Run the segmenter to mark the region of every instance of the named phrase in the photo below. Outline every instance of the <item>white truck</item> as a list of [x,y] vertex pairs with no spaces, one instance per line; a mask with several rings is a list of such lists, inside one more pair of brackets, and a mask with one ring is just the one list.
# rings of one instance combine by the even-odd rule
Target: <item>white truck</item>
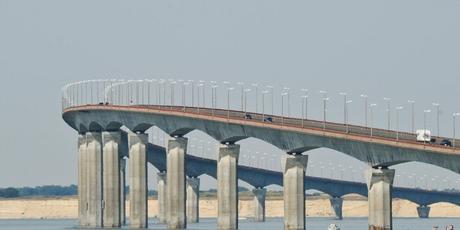
[[420,130],[416,130],[416,140],[419,142],[431,142],[431,132],[430,130],[422,129],[418,129]]

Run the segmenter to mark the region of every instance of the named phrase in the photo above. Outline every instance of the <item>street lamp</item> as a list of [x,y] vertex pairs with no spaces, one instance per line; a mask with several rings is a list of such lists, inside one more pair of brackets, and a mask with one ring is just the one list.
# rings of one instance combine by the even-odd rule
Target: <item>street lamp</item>
[[255,112],[258,113],[258,84],[254,84],[256,83],[252,84],[252,85],[255,89],[255,108],[256,106]]
[[302,109],[303,114],[302,119],[308,119],[308,89],[302,89],[300,90],[304,93],[302,97],[304,101],[303,100],[303,105],[306,105],[302,107],[305,109],[304,113]]
[[287,96],[288,94],[289,93],[285,92],[280,95],[282,96],[281,99],[282,99],[281,102],[281,111],[282,125],[284,125],[284,96]]
[[436,114],[437,118],[436,116],[437,128],[437,132],[436,134],[439,138],[440,134],[440,129],[439,125],[440,119],[439,121],[440,115],[440,104],[438,103],[432,103],[432,105],[436,107]]
[[322,94],[323,106],[323,129],[326,129],[326,119],[327,105],[327,100],[328,102],[329,98],[327,98],[327,92],[322,90],[320,91],[318,91]]
[[286,87],[283,88],[283,89],[287,94],[287,115],[289,118],[290,114],[290,88]]
[[391,98],[384,97],[383,100],[385,100],[387,104],[387,129],[390,130],[391,126],[390,120],[391,118],[391,113],[390,115],[391,111],[390,108]]
[[262,90],[262,121],[266,120],[265,119],[265,95],[270,92],[268,90],[264,90],[263,92]]
[[405,107],[399,106],[397,107],[396,108],[396,139],[399,140],[399,114],[400,110],[401,110]]
[[244,97],[244,83],[242,82],[237,82],[237,85],[239,85],[241,90],[241,111],[245,110],[244,109],[244,101],[243,103]]
[[247,112],[247,94],[252,90],[250,89],[245,89],[244,92],[244,111],[246,115]]
[[456,148],[455,147],[455,143],[456,137],[455,138],[456,132],[456,117],[459,116],[460,116],[460,113],[453,113],[453,132],[452,147]]
[[218,85],[215,84],[211,86],[212,90],[212,102],[213,116],[214,114],[214,110],[216,109],[217,105],[217,91]]
[[423,135],[425,138],[427,130],[426,129],[426,119],[427,113],[429,113],[432,111],[430,110],[426,110],[422,111],[424,112],[424,122],[423,120],[424,128],[424,132],[423,130],[424,133]]
[[415,129],[415,101],[413,100],[407,100],[409,101],[407,102],[411,104],[411,130],[414,134],[416,132]]
[[349,121],[348,116],[349,118],[348,113],[348,104],[352,103],[354,101],[350,100],[347,100],[345,103],[345,115],[346,119],[345,120],[346,128],[346,132],[349,133]]
[[234,90],[234,88],[232,87],[228,87],[227,90],[227,118],[229,121],[230,113],[230,91]]
[[368,125],[368,96],[364,94],[359,95],[363,98],[364,98],[364,111],[365,113],[364,112],[365,120],[365,126],[367,129]]
[[266,88],[270,89],[271,99],[271,115],[274,115],[274,87],[270,85],[267,85]]
[[373,136],[374,116],[374,107],[378,106],[376,105],[378,104],[373,103],[371,104],[370,105],[370,124],[371,122],[370,129],[370,133],[371,137]]

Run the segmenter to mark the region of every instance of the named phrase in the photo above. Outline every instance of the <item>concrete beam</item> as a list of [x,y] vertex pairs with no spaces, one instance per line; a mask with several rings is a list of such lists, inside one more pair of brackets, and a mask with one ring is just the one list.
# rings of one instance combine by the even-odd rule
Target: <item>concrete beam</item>
[[125,158],[121,158],[120,161],[120,199],[121,203],[120,207],[121,211],[120,214],[121,220],[121,224],[124,225],[126,224],[126,194],[125,190],[126,186],[126,160]]
[[86,134],[79,134],[78,139],[78,194],[79,198],[78,203],[78,207],[79,225],[83,227],[88,225],[87,213],[88,211],[88,166],[87,149]]
[[330,200],[331,205],[333,213],[334,213],[335,217],[335,219],[340,220],[344,219],[343,218],[342,212],[343,202],[343,198],[339,197],[331,197]]
[[157,194],[158,200],[158,210],[159,210],[158,214],[158,218],[160,223],[165,224],[167,223],[167,207],[166,202],[167,204],[167,197],[166,199],[167,193],[167,183],[166,185],[167,176],[166,172],[159,172],[157,175],[157,182],[158,196]]
[[186,193],[187,197],[186,202],[186,212],[187,222],[190,223],[198,223],[199,221],[199,197],[200,179],[198,178],[187,178],[186,183]]
[[103,214],[102,205],[103,194],[102,193],[102,172],[103,168],[102,159],[102,137],[100,132],[86,132],[87,146],[88,168],[88,219],[87,217],[89,227],[102,227]]
[[135,134],[130,132],[128,135],[129,156],[130,188],[129,194],[130,200],[130,228],[148,228],[147,197],[147,163],[146,146],[148,142],[148,138],[147,134],[141,133]]
[[426,205],[419,205],[421,206],[417,207],[417,211],[419,218],[429,218],[430,207]]
[[266,189],[264,188],[256,188],[252,190],[252,191],[254,195],[253,202],[254,200],[254,221],[259,222],[264,222],[265,220],[265,207]]
[[188,139],[183,137],[172,137],[168,142],[167,167],[167,189],[168,193],[167,198],[168,213],[167,218],[167,225],[168,229],[182,229],[186,228],[186,202],[185,179],[186,179],[185,172],[185,157],[187,149],[187,143]]
[[292,230],[305,229],[305,218],[306,214],[305,205],[305,185],[304,181],[305,173],[308,161],[308,155],[303,155],[298,154],[294,155],[288,155],[282,158],[283,180],[283,185],[284,193],[283,191],[284,203],[284,230]]
[[234,229],[238,229],[238,174],[237,169],[240,146],[235,144],[230,144],[228,145],[220,145],[217,166],[217,182],[218,214],[218,229],[223,230]]
[[121,216],[120,183],[120,164],[119,160],[120,156],[119,152],[119,148],[121,136],[120,132],[102,132],[103,150],[103,218],[103,227],[114,228],[121,226]]
[[392,188],[395,171],[394,169],[387,169],[385,168],[377,169],[372,168],[366,171],[366,180],[368,188],[369,217],[368,220],[369,230],[392,230]]

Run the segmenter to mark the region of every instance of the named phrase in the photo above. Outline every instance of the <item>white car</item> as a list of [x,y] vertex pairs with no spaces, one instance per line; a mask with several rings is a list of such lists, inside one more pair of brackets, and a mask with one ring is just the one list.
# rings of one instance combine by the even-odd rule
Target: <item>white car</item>
[[422,129],[421,129],[416,131],[417,136],[416,139],[419,142],[430,142],[431,140],[431,132],[430,130]]

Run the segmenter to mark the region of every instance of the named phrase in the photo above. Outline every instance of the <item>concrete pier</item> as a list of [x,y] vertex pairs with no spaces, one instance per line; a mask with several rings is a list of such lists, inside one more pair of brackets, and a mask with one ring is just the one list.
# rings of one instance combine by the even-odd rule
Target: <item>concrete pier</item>
[[283,180],[283,185],[284,193],[283,191],[284,203],[284,230],[292,230],[305,229],[305,218],[306,214],[305,205],[305,186],[304,181],[305,171],[307,166],[308,160],[308,155],[290,154],[282,158]]
[[429,218],[430,207],[426,205],[419,205],[421,206],[417,207],[417,211],[419,218]]
[[264,188],[256,188],[252,190],[252,191],[254,195],[253,202],[254,200],[254,221],[259,222],[264,222],[265,220],[265,207],[266,189]]
[[130,187],[129,195],[130,201],[130,217],[129,224],[130,228],[148,228],[147,209],[147,164],[146,145],[148,141],[148,134],[140,133],[135,134],[133,133],[128,134],[129,158],[129,165]]
[[102,132],[103,150],[103,227],[114,228],[121,226],[121,210],[120,187],[120,163],[119,145],[121,136],[119,132]]
[[78,203],[78,207],[79,225],[83,227],[88,225],[87,215],[88,207],[88,170],[87,149],[86,134],[79,134],[78,139],[78,194],[79,198]]
[[223,230],[238,229],[238,174],[237,169],[240,146],[235,144],[227,144],[229,145],[222,144],[219,148],[219,152],[217,164],[217,182],[218,214],[218,229]]
[[186,214],[187,222],[190,223],[198,223],[199,221],[199,197],[200,179],[195,177],[191,177],[193,178],[187,178],[186,183]]
[[372,168],[366,171],[366,180],[368,188],[368,192],[369,214],[368,220],[369,230],[392,230],[392,186],[395,173],[395,170],[391,169],[383,168],[376,169]]
[[121,158],[120,161],[120,199],[121,203],[120,207],[121,213],[120,211],[121,223],[123,225],[127,224],[126,223],[126,194],[125,190],[126,186],[126,160],[125,158]]
[[167,200],[166,195],[167,197],[166,184],[166,172],[160,172],[157,174],[157,178],[158,202],[158,210],[159,210],[158,214],[159,222],[163,224],[167,224],[167,217],[166,219],[167,212],[166,207]]
[[186,228],[186,200],[185,181],[186,177],[185,172],[185,159],[187,148],[187,138],[181,137],[173,137],[168,141],[167,164],[167,212],[168,212],[167,219],[167,225],[168,229],[182,229]]
[[343,198],[339,197],[331,197],[330,200],[331,205],[333,213],[334,213],[335,217],[335,219],[340,220],[344,219],[343,218],[342,210],[343,204]]
[[102,203],[103,196],[102,191],[102,149],[102,136],[100,132],[87,132],[86,135],[87,142],[88,172],[88,209],[87,218],[89,227],[102,227],[103,214]]

